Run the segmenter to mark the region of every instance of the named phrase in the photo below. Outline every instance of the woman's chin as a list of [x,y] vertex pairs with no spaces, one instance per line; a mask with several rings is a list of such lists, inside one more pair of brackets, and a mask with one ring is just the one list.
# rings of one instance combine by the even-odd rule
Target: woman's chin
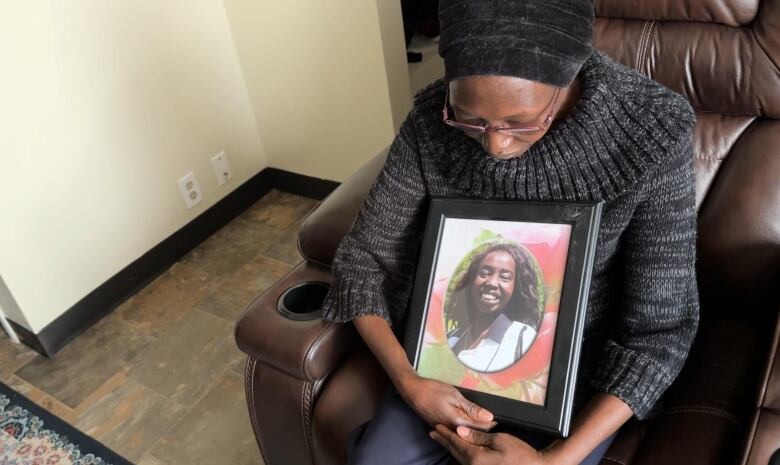
[[505,153],[497,154],[489,152],[490,156],[500,160],[507,160],[521,157],[526,154],[530,146],[524,148],[517,151]]
[[478,312],[484,314],[494,314],[501,311],[500,304],[500,302],[493,305],[487,305],[480,303],[477,307]]

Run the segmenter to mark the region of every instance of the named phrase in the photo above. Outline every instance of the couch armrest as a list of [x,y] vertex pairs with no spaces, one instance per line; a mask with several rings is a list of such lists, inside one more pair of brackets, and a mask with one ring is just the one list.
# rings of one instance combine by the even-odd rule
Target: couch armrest
[[359,341],[359,337],[351,324],[332,324],[323,322],[320,318],[307,321],[293,321],[280,314],[277,310],[277,301],[284,291],[297,284],[308,281],[332,282],[328,268],[312,263],[304,261],[297,266],[249,304],[237,322],[235,329],[235,338],[239,348],[250,357],[299,379],[310,381],[322,380],[345,359],[348,354],[354,350]]
[[299,229],[298,244],[300,252],[306,259],[323,265],[330,266],[334,257],[336,249],[341,240],[350,229],[370,189],[383,166],[389,150],[385,149],[374,157],[361,167],[348,179],[337,188],[313,210]]

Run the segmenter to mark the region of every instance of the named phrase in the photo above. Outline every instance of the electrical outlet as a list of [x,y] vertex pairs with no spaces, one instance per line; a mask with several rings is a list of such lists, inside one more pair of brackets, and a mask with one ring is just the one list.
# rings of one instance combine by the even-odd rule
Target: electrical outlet
[[232,178],[232,174],[227,158],[225,151],[223,150],[218,154],[211,158],[212,165],[219,184],[222,185]]
[[202,195],[197,181],[192,171],[191,171],[179,179],[178,183],[181,194],[188,208],[191,208],[202,200]]

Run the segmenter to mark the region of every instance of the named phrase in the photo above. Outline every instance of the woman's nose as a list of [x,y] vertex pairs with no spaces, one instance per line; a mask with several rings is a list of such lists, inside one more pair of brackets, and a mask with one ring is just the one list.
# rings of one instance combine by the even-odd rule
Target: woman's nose
[[494,155],[498,155],[503,154],[511,143],[512,137],[500,133],[495,131],[488,131],[483,134],[482,139],[482,145],[487,151]]

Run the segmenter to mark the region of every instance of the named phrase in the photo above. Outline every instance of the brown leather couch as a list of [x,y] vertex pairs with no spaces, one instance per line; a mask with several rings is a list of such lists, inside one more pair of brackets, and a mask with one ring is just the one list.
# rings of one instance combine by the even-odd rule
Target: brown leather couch
[[[601,463],[606,464],[726,464],[765,465],[780,446],[780,327],[778,320],[780,306],[780,111],[780,0],[598,0],[594,44],[619,61],[635,68],[688,97],[699,114],[696,135],[697,202],[699,207],[699,281],[702,304],[700,330],[683,372],[665,395],[663,412],[652,421],[627,423]],[[236,340],[248,357],[245,377],[248,406],[257,440],[268,465],[295,464],[341,464],[345,459],[345,439],[352,429],[369,418],[388,381],[350,325],[329,325],[316,318],[304,321],[289,320],[277,311],[277,300],[286,289],[306,281],[330,282],[329,267],[337,244],[349,228],[385,156],[381,153],[323,201],[310,215],[299,232],[299,248],[305,260],[249,305],[236,326]]]

